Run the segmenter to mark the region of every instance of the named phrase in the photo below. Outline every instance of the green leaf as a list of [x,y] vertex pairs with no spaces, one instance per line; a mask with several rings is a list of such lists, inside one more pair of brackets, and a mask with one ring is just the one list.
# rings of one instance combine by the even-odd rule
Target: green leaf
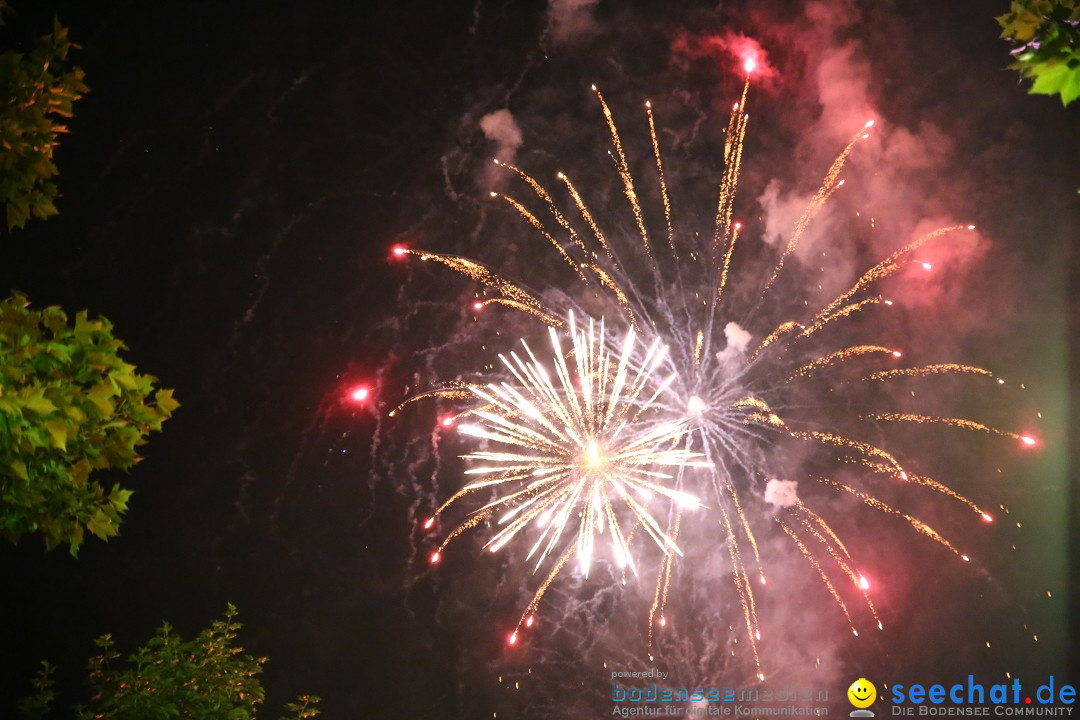
[[111,418],[115,411],[115,408],[111,398],[113,397],[114,393],[110,385],[106,383],[100,383],[92,388],[87,395],[88,398],[93,404],[102,418]]
[[25,462],[21,460],[14,460],[9,463],[9,466],[17,477],[23,480],[29,480],[28,470]]
[[1067,79],[1069,74],[1069,68],[1063,64],[1048,67],[1044,64],[1038,68],[1034,83],[1030,91],[1032,94],[1057,94]]
[[43,391],[37,392],[23,403],[24,407],[38,414],[42,415],[51,413],[56,410],[56,406],[48,399],[43,396]]
[[67,433],[67,424],[64,420],[58,419],[55,419],[45,422],[44,426],[50,435],[52,446],[62,450],[66,449]]
[[156,406],[166,417],[171,416],[176,409],[180,406],[180,403],[173,398],[173,390],[169,389],[161,389],[156,392],[154,397]]
[[110,493],[109,498],[110,502],[117,511],[117,512],[122,513],[126,511],[128,507],[128,503],[133,493],[131,490],[121,489],[119,485],[114,485]]

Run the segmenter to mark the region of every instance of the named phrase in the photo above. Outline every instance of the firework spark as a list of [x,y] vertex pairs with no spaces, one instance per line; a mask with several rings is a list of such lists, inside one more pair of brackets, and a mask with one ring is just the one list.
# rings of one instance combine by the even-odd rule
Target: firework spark
[[[497,193],[553,247],[581,281],[578,297],[548,308],[536,293],[474,261],[403,248],[394,250],[438,261],[484,285],[491,295],[482,301],[522,310],[553,325],[579,302],[609,303],[649,344],[643,359],[631,360],[633,331],[622,347],[617,371],[609,378],[609,341],[570,326],[581,389],[574,388],[553,329],[557,383],[552,383],[530,352],[528,363],[513,355],[503,364],[527,391],[526,396],[504,385],[470,388],[476,400],[488,404],[471,434],[519,448],[513,452],[476,452],[467,457],[483,464],[468,471],[482,476],[448,501],[488,485],[518,488],[485,506],[447,539],[511,504],[489,546],[497,550],[534,520],[545,525],[529,556],[549,557],[571,520],[578,526],[577,544],[564,551],[525,614],[531,616],[540,595],[574,551],[586,569],[596,535],[608,524],[616,560],[630,566],[630,542],[612,507],[617,500],[664,552],[649,617],[650,645],[654,626],[668,625],[667,600],[683,514],[670,512],[662,525],[634,496],[644,489],[680,504],[699,496],[722,534],[710,544],[726,557],[758,675],[762,678],[758,647],[761,636],[751,575],[765,585],[765,566],[756,533],[781,530],[816,573],[857,637],[859,619],[843,594],[851,591],[880,629],[882,625],[870,597],[871,584],[836,531],[802,498],[776,505],[761,500],[766,480],[777,475],[778,459],[789,445],[802,445],[837,465],[866,471],[854,484],[807,474],[813,484],[905,521],[920,535],[943,546],[964,560],[970,559],[930,525],[881,501],[872,490],[882,480],[926,488],[967,507],[982,523],[993,520],[978,504],[934,479],[909,473],[895,455],[865,439],[884,422],[932,423],[1008,436],[1033,446],[1033,437],[999,430],[974,421],[901,412],[850,411],[870,384],[838,380],[845,367],[856,366],[861,379],[927,378],[946,373],[993,376],[987,369],[947,362],[896,369],[902,351],[859,336],[849,319],[868,311],[886,311],[895,304],[874,294],[871,288],[917,260],[911,256],[926,244],[975,228],[968,224],[935,229],[904,245],[858,277],[851,287],[816,309],[783,293],[780,278],[797,266],[794,253],[809,224],[845,181],[840,177],[846,161],[875,124],[868,121],[837,156],[766,276],[748,279],[733,271],[742,225],[733,219],[747,124],[748,79],[727,123],[723,170],[711,233],[680,232],[675,222],[651,104],[645,106],[663,206],[667,243],[654,243],[612,110],[594,87],[611,140],[611,156],[638,235],[628,238],[607,234],[566,174],[555,176],[569,194],[564,208],[539,181],[517,167],[505,166],[523,180],[535,196],[536,207]],[[631,365],[668,374],[639,410],[638,397],[648,383],[648,374],[620,380]],[[664,482],[640,469],[642,464],[675,466]],[[758,293],[724,292],[735,283],[758,282]],[[585,226],[579,230],[569,218],[577,214]],[[684,450],[655,450],[681,442]],[[844,389],[857,396],[837,402]],[[708,471],[687,471],[702,463]],[[774,523],[756,520],[770,513]]]

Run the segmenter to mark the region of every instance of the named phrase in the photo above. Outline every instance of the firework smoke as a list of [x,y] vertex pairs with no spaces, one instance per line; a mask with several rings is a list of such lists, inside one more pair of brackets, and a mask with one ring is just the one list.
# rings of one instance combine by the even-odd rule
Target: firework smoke
[[[634,240],[605,231],[571,179],[560,171],[565,205],[526,171],[495,158],[534,194],[535,211],[511,195],[491,193],[508,204],[551,246],[579,280],[579,301],[567,297],[568,308],[545,305],[537,292],[475,261],[418,250],[401,251],[443,264],[485,285],[490,293],[477,306],[497,303],[548,320],[588,303],[618,312],[655,347],[662,341],[672,348],[666,359],[671,373],[650,400],[671,422],[690,427],[689,446],[702,454],[711,470],[705,484],[679,469],[673,484],[686,497],[706,497],[713,504],[718,532],[704,543],[729,560],[728,572],[742,610],[746,643],[760,672],[756,583],[765,584],[768,564],[760,552],[762,504],[773,507],[772,520],[814,572],[845,617],[853,635],[859,634],[850,603],[857,598],[879,630],[883,626],[869,594],[871,586],[845,543],[823,515],[796,495],[797,481],[765,480],[797,458],[798,471],[824,489],[848,494],[875,511],[905,520],[916,533],[943,546],[965,562],[970,558],[929,524],[876,496],[881,482],[919,485],[968,506],[981,521],[993,520],[979,505],[936,480],[909,473],[898,458],[871,439],[879,422],[929,423],[1008,436],[1033,446],[1034,438],[991,427],[974,420],[895,411],[836,414],[837,402],[829,393],[855,391],[847,405],[870,403],[842,372],[848,367],[865,368],[871,358],[895,364],[903,352],[862,339],[853,318],[894,304],[873,291],[914,262],[927,269],[932,265],[916,256],[924,247],[975,227],[955,225],[930,230],[874,263],[831,300],[801,303],[779,288],[806,232],[831,196],[844,186],[843,168],[857,144],[870,138],[873,119],[861,125],[829,167],[819,188],[799,215],[758,291],[747,293],[743,287],[751,281],[732,269],[743,224],[733,219],[749,116],[746,110],[750,78],[761,59],[743,57],[747,80],[727,122],[724,162],[712,232],[703,239],[675,229],[651,104],[645,105],[667,230],[666,244],[652,236],[613,112],[594,87],[611,139],[611,157],[637,230]],[[600,457],[590,433],[572,433],[573,449],[563,449],[543,461],[518,454],[474,454],[466,457],[519,464],[502,471],[498,464],[477,472],[503,472],[498,481],[522,483],[528,475],[554,461],[557,481],[569,478],[577,457]],[[491,540],[498,547],[548,508],[533,483],[498,498],[481,511],[512,505],[508,519],[521,515]],[[655,627],[665,627],[675,554],[664,555],[648,619],[650,649]],[[662,532],[651,515],[638,513],[638,520],[660,544],[675,547],[683,517],[675,511]],[[595,511],[611,520],[617,563],[624,566],[632,550],[596,487]],[[585,572],[591,558],[592,515],[588,503],[580,512],[578,551]],[[568,482],[556,506],[565,513],[588,485],[588,472]],[[882,382],[893,373],[915,378],[934,374],[921,368],[898,370],[876,366],[868,376]],[[934,371],[992,375],[987,369],[939,362]],[[591,344],[573,330],[578,363],[591,363]],[[838,480],[829,467],[861,466],[857,480]],[[541,596],[565,561],[561,559],[522,617],[531,617]],[[524,436],[472,432],[489,439],[521,443]],[[447,540],[486,517],[480,513],[453,532]],[[528,369],[517,360],[520,372],[503,360],[520,382]],[[515,418],[536,413],[500,405]],[[491,394],[473,391],[480,400],[499,405]],[[574,397],[563,365],[563,393]],[[449,502],[486,484],[470,484]],[[624,347],[618,378],[630,360]],[[532,552],[548,538],[545,529]],[[640,429],[651,442],[661,438]],[[651,351],[642,364],[655,362]],[[548,544],[541,561],[562,530]],[[579,379],[591,374],[579,368]]]

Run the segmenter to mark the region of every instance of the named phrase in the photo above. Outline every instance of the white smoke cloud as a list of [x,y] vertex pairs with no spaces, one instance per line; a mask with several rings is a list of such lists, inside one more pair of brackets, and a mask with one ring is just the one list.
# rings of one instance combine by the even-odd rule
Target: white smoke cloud
[[[509,110],[504,108],[492,112],[482,116],[479,122],[480,128],[486,138],[497,145],[493,156],[502,163],[511,163],[515,162],[516,155],[523,142],[522,133],[513,115]],[[483,187],[487,189],[497,186],[506,180],[507,174],[501,170],[493,163],[489,163],[484,166],[483,175]]]
[[742,361],[742,357],[745,353],[747,346],[752,338],[751,334],[736,323],[731,321],[724,327],[724,332],[727,343],[724,349],[716,353],[716,358],[722,363],[728,364],[737,361]]
[[480,127],[486,138],[496,143],[497,147],[495,157],[503,162],[513,162],[517,151],[523,143],[522,136],[519,126],[509,109],[501,109],[484,115],[480,120]]
[[797,489],[798,482],[774,479],[770,479],[766,485],[764,496],[765,502],[779,508],[789,507],[796,504],[798,500]]
[[554,43],[568,43],[592,35],[596,30],[595,21],[592,14],[592,8],[597,4],[598,0],[549,0],[548,11],[548,31]]
[[734,322],[728,322],[724,329],[724,333],[728,344],[728,348],[732,348],[740,353],[744,353],[746,348],[752,337],[750,333]]
[[[757,201],[764,212],[765,226],[762,240],[771,245],[783,246],[797,221],[811,200],[812,196],[795,193],[782,193],[782,183],[774,177],[768,184]],[[803,245],[811,245],[812,241],[804,236]],[[808,230],[812,231],[819,226],[812,224]]]

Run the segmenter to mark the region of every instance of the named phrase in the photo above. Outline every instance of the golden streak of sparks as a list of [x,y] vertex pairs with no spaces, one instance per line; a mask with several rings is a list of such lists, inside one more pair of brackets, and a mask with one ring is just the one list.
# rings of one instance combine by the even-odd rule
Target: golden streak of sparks
[[831,165],[820,187],[797,222],[786,246],[773,273],[765,285],[764,292],[771,288],[784,267],[786,260],[795,250],[803,234],[810,223],[831,196],[842,184],[837,182],[839,175],[851,152],[859,140],[866,138],[866,131],[874,123],[870,122],[858,132]]
[[1008,437],[1028,444],[1032,444],[1027,436],[993,427],[965,418],[940,417],[909,413],[874,413],[863,416],[867,419],[884,421],[905,422],[919,424],[940,424],[952,427]]
[[788,380],[798,377],[807,377],[819,370],[823,369],[835,363],[843,362],[856,357],[872,353],[880,353],[892,355],[894,351],[892,349],[877,345],[857,345],[837,350],[799,367],[794,372]]
[[869,374],[866,379],[879,380],[884,380],[901,377],[925,377],[933,375],[951,373],[965,373],[993,377],[993,373],[988,370],[974,366],[954,363],[939,363],[913,367],[879,371]]

